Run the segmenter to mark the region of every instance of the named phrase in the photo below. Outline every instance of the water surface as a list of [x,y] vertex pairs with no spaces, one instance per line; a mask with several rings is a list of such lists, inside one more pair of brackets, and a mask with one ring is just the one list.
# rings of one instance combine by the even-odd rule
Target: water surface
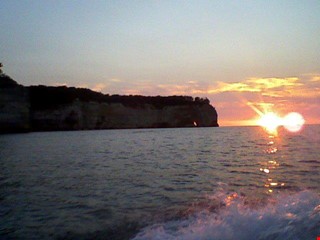
[[[94,131],[52,132],[6,135],[0,135],[0,194],[1,238],[12,239],[131,239],[233,239],[237,236],[241,239],[314,239],[320,234],[320,175],[320,125],[308,125],[299,133],[290,133],[281,128],[277,136],[272,136],[259,127],[187,128],[175,129],[110,130]],[[252,234],[242,236],[239,231]]]

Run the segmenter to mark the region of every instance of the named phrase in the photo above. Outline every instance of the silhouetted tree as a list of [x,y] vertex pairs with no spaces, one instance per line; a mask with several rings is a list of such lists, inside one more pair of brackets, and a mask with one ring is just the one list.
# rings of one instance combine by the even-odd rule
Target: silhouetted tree
[[156,108],[160,109],[167,106],[182,105],[198,105],[209,104],[209,100],[206,98],[201,98],[197,97],[195,98],[188,96],[169,96],[165,97],[159,96],[151,96],[131,95],[127,96],[117,95],[111,95],[95,92],[89,89],[62,86],[58,87],[40,86],[32,86],[27,88],[29,88],[31,104],[31,108],[39,109],[54,108],[60,105],[69,104],[77,99],[84,102],[89,102],[120,103],[126,106],[137,108],[141,107],[145,104],[149,104]]
[[0,74],[3,74],[3,70],[2,69],[3,65],[4,64],[0,63]]

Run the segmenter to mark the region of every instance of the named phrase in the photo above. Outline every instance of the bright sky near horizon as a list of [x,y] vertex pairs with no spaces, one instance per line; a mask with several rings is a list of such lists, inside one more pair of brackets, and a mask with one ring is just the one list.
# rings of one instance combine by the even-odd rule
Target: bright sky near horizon
[[219,125],[240,125],[253,124],[251,120],[257,117],[256,109],[263,111],[273,111],[283,116],[289,112],[300,112],[308,123],[320,123],[320,1],[316,0],[224,1],[205,0],[191,1],[174,0],[170,1],[111,1],[19,0],[0,0],[0,60],[4,65],[3,71],[22,85],[62,85],[84,87],[110,94],[171,95],[186,95],[208,97],[219,113]]

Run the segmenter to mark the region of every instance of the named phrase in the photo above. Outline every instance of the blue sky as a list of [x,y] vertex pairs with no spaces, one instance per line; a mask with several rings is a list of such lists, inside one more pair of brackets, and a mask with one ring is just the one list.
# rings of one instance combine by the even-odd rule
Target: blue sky
[[[221,117],[226,123],[235,119],[242,120],[253,117],[255,113],[249,107],[242,104],[244,100],[252,102],[272,100],[264,98],[267,90],[253,91],[243,91],[235,88],[219,91],[222,86],[248,83],[252,79],[279,79],[298,78],[295,91],[299,92],[303,83],[303,91],[309,92],[309,85],[313,90],[320,88],[316,78],[320,75],[320,1],[314,1],[93,1],[58,1],[44,0],[30,1],[0,0],[0,24],[2,32],[0,36],[0,60],[4,65],[4,72],[23,85],[62,85],[86,87],[106,93],[116,94],[175,95],[207,96],[221,113]],[[320,117],[314,112],[315,105],[306,115],[313,122]],[[319,95],[315,94],[310,103],[319,104]],[[281,105],[274,98],[272,104],[281,111]],[[243,113],[233,113],[236,106]],[[295,97],[292,91],[291,97]]]

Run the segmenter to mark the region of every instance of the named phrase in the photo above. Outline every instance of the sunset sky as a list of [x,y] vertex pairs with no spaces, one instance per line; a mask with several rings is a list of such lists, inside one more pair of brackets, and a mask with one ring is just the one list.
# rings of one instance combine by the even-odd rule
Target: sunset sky
[[186,95],[207,97],[218,111],[220,126],[254,124],[253,119],[257,118],[256,108],[262,111],[276,111],[280,116],[292,111],[300,112],[308,123],[320,123],[320,0],[308,1],[295,0],[285,1],[215,1],[211,0],[187,1],[155,1],[106,1],[42,0],[31,1],[0,0],[0,60],[4,65],[3,71],[22,85],[62,85],[84,87],[110,94],[171,95]]

